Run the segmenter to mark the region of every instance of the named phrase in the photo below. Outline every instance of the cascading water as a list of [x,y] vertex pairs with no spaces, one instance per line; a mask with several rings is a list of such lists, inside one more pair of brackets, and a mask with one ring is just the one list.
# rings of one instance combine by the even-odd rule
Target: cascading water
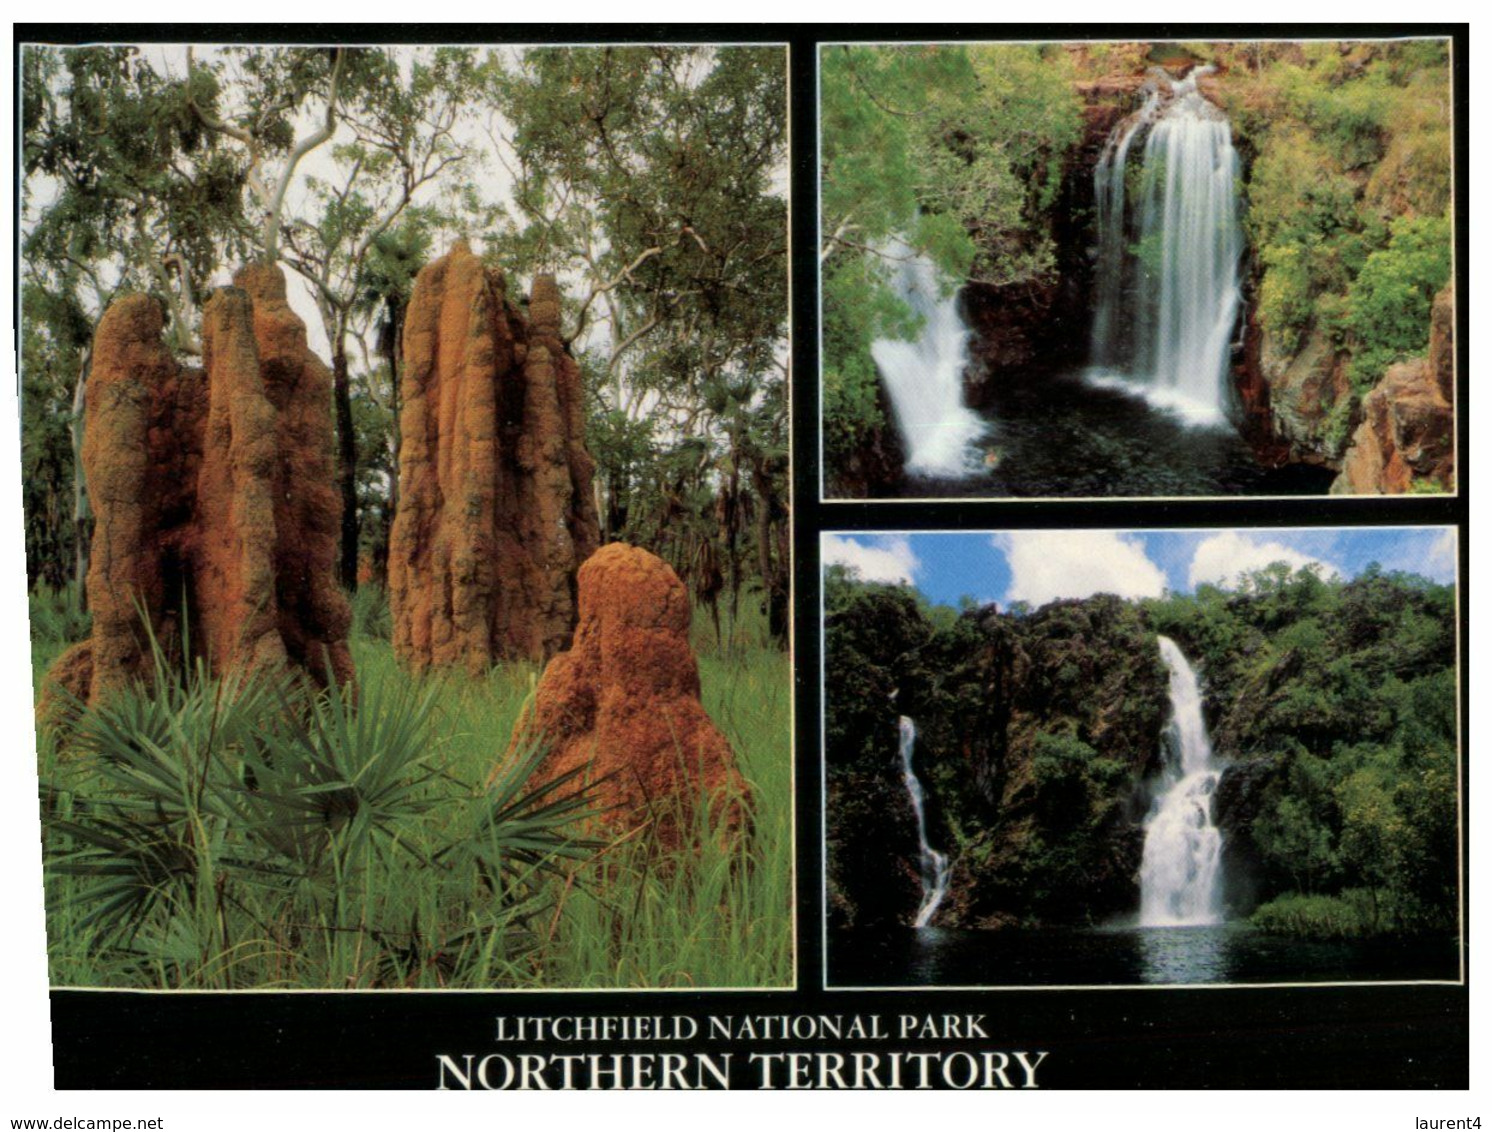
[[916,818],[920,854],[919,867],[923,898],[914,921],[914,927],[921,928],[928,924],[946,895],[949,876],[949,865],[945,855],[932,848],[928,841],[925,814],[925,793],[912,765],[916,738],[916,729],[912,720],[902,715],[899,721],[900,734],[899,749],[904,781],[911,800]]
[[[1228,374],[1230,342],[1240,303],[1239,262],[1243,247],[1237,207],[1238,162],[1227,117],[1198,91],[1197,80],[1212,69],[1205,66],[1170,84],[1169,97],[1152,87],[1141,110],[1119,125],[1111,135],[1094,173],[1099,243],[1092,353],[1096,381],[1112,381],[1116,377],[1195,424],[1225,423],[1231,402]],[[1143,135],[1138,174],[1131,175],[1132,157]]]
[[1141,873],[1140,926],[1213,924],[1221,921],[1220,886],[1221,834],[1213,821],[1213,798],[1219,777],[1202,714],[1202,700],[1197,676],[1176,644],[1164,635],[1157,639],[1168,671],[1172,716],[1167,728],[1164,771],[1160,791],[1146,820]]
[[959,313],[956,292],[945,294],[935,263],[895,240],[882,253],[895,264],[891,286],[898,297],[910,307],[922,324],[915,340],[879,339],[872,343],[871,354],[887,390],[906,451],[906,472],[940,478],[963,478],[978,469],[974,443],[987,431],[983,420],[963,403],[963,375],[967,366],[970,332]]

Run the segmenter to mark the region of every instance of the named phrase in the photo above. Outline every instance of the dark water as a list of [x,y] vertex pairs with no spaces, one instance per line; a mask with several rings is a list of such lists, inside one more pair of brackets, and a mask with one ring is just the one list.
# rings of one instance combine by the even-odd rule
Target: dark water
[[1299,466],[1271,469],[1260,464],[1249,445],[1232,428],[1191,428],[1170,412],[1121,390],[1095,387],[1074,373],[1003,374],[989,383],[977,410],[992,422],[991,435],[981,446],[998,460],[993,469],[959,480],[907,478],[895,494],[911,497],[1028,497],[1325,495],[1334,476],[1329,470]]
[[834,934],[829,939],[830,986],[1061,986],[1453,980],[1459,977],[1459,953],[1454,939],[1312,941],[1261,933],[1241,923],[1199,927],[969,931],[933,928]]

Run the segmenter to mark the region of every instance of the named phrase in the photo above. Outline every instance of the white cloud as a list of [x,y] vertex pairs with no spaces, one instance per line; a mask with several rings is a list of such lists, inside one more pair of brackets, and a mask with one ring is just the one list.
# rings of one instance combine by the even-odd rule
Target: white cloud
[[1334,564],[1275,541],[1269,541],[1235,531],[1223,531],[1204,539],[1198,546],[1191,562],[1188,583],[1193,589],[1201,584],[1210,584],[1225,588],[1234,588],[1241,574],[1259,570],[1278,562],[1284,562],[1293,570],[1315,563],[1320,565],[1322,578],[1341,577],[1344,573]]
[[996,549],[1005,553],[1011,574],[1005,602],[1025,601],[1034,607],[1059,598],[1083,598],[1099,593],[1110,593],[1126,598],[1159,597],[1166,588],[1166,575],[1148,556],[1141,540],[1106,531],[1023,531],[995,535],[992,540]]
[[1426,554],[1418,571],[1437,581],[1448,582],[1455,580],[1457,565],[1457,537],[1455,528],[1447,528],[1440,532]]
[[821,552],[824,565],[838,564],[847,567],[865,581],[895,584],[913,584],[915,575],[921,565],[905,536],[882,536],[858,539],[824,532],[821,537]]

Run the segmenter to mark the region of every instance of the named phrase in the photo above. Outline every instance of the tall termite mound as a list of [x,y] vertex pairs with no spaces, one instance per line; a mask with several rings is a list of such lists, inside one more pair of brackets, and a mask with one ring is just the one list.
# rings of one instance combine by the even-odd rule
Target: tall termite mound
[[667,563],[642,549],[613,542],[596,552],[579,570],[579,621],[572,649],[551,659],[538,685],[532,706],[517,725],[507,758],[513,759],[526,744],[539,743],[546,752],[533,777],[540,783],[585,767],[584,778],[597,782],[597,798],[608,822],[625,828],[650,822],[665,843],[676,843],[695,814],[695,803],[707,798],[719,826],[738,828],[750,799],[749,789],[736,768],[731,747],[702,706],[697,662],[688,640],[692,610],[687,589]]
[[560,296],[553,278],[541,275],[534,283],[527,316],[509,299],[503,274],[486,268],[465,244],[457,244],[450,253],[426,266],[417,277],[404,327],[399,499],[390,539],[388,572],[395,652],[414,669],[457,664],[476,674],[502,658],[546,659],[567,646],[576,622],[576,570],[598,545],[599,533],[592,488],[594,464],[584,445],[584,408],[579,368],[559,337]]
[[[86,398],[83,467],[95,519],[86,589],[94,623],[91,636],[60,657],[48,680],[90,703],[151,672],[150,634],[167,650],[206,657],[214,670],[291,665],[319,680],[351,681],[353,673],[347,638],[351,612],[335,581],[333,566],[341,505],[333,483],[330,372],[307,348],[305,326],[288,306],[282,273],[272,265],[250,265],[210,297],[203,311],[203,368],[180,366],[162,342],[163,309],[148,295],[128,295],[109,306],[97,328]],[[50,686],[41,705],[44,717],[62,705]]]

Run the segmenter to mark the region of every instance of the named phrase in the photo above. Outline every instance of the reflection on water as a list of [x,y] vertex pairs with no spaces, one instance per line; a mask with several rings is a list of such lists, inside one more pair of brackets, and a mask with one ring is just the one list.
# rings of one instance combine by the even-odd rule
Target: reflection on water
[[1229,982],[1228,935],[1209,926],[1184,926],[1172,928],[1138,929],[1134,934],[1138,941],[1142,965],[1143,983],[1160,984]]
[[990,384],[978,409],[992,421],[989,437],[982,443],[981,472],[964,478],[944,479],[910,474],[895,494],[914,497],[1028,497],[1306,495],[1326,494],[1333,477],[1327,470],[1302,466],[1267,468],[1232,427],[1193,428],[1178,416],[1122,389],[1095,387],[1080,374],[1033,371],[1025,374],[1007,373]]
[[1459,955],[1455,939],[1312,941],[1265,934],[1239,923],[1197,926],[969,931],[932,928],[881,933],[838,933],[830,938],[830,984],[840,986],[1060,986],[1454,980],[1459,974]]

